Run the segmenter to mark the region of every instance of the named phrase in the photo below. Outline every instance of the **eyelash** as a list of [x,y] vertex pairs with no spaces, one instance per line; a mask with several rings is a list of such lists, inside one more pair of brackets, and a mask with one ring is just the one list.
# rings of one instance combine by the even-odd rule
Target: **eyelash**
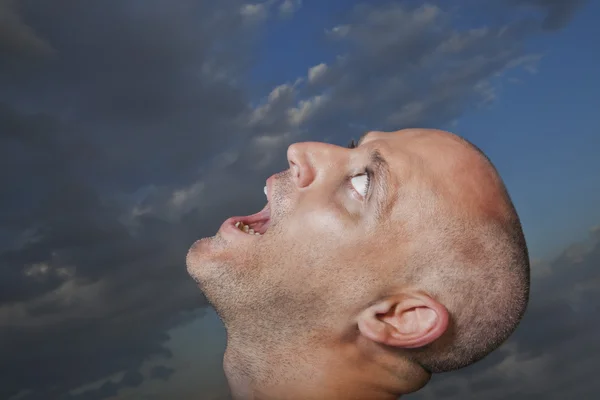
[[[363,172],[357,175],[352,176],[349,178],[350,180],[354,177],[362,174],[366,174],[367,176],[367,194],[369,193],[371,186],[373,174],[372,170],[368,167],[367,166]],[[357,143],[356,143],[353,138],[347,146],[347,148],[351,149],[355,149],[357,147]],[[350,188],[351,186],[352,190],[356,191],[352,185],[350,182]]]
[[[372,174],[372,173],[369,167],[366,167],[363,173],[364,175],[365,173],[367,178],[366,187],[366,192],[364,196],[364,200],[366,200],[371,190]],[[351,183],[351,185],[353,190],[355,190],[354,188]],[[363,195],[359,193],[359,194],[362,198]]]

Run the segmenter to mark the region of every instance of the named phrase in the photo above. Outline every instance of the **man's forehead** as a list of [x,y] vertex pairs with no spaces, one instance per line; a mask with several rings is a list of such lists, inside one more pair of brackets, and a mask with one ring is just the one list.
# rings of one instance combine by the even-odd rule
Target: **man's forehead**
[[453,157],[457,157],[463,159],[472,159],[476,152],[470,149],[460,137],[448,132],[431,129],[404,129],[392,132],[370,131],[363,133],[357,142],[357,146],[369,142],[376,141],[384,145],[388,157],[393,158],[394,156],[402,154],[402,157],[410,154],[420,159],[419,161],[428,163],[437,164],[441,161],[439,156],[442,152],[446,159]]
[[415,129],[406,129],[392,132],[376,131],[368,131],[362,134],[357,143],[357,147],[364,143],[376,140],[378,141],[387,142],[386,144],[391,144],[391,142],[397,142],[395,141],[403,142],[402,145],[406,145],[413,137],[420,135],[421,130]]
[[367,138],[368,137],[372,138],[380,132],[376,131],[368,131],[364,133],[363,133],[358,140],[357,145],[359,145],[363,143]]
[[468,212],[497,217],[501,214],[506,214],[506,203],[502,181],[485,154],[457,135],[443,131],[428,129],[408,129],[394,132],[367,132],[361,137],[363,142],[377,141],[375,146],[384,149],[383,154],[390,163],[392,175],[401,181],[403,189],[409,186],[420,192],[430,192],[434,198],[447,201],[451,204],[468,206]]
[[[479,163],[473,163],[473,152],[455,135],[442,131],[422,129],[407,129],[393,132],[370,131],[366,132],[361,136],[357,145],[368,143],[369,147],[379,150],[390,166],[391,182],[400,182],[399,188],[395,188],[391,185],[387,194],[396,196],[395,189],[400,189],[404,193],[411,193],[418,198],[422,198],[428,192],[435,198],[440,196],[455,198],[461,194],[472,193],[471,187],[474,180],[480,186],[484,185],[489,178],[466,172],[475,169]],[[459,190],[458,194],[446,186],[451,180]],[[472,168],[466,168],[469,164]],[[457,175],[460,170],[461,174]]]

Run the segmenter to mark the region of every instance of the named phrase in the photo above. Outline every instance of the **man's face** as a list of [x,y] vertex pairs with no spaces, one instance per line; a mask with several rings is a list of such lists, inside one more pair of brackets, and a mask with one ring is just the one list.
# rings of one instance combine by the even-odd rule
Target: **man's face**
[[226,325],[230,337],[240,335],[250,341],[253,336],[278,335],[282,338],[322,333],[344,333],[350,319],[394,284],[393,273],[402,264],[419,229],[416,222],[428,213],[426,204],[431,204],[425,196],[433,182],[426,173],[425,162],[419,154],[429,144],[411,133],[391,133],[371,132],[357,148],[352,149],[321,143],[297,143],[288,148],[289,169],[273,176],[267,181],[270,212],[268,228],[262,236],[248,234],[232,228],[235,220],[227,220],[215,236],[198,241],[192,246],[187,257],[188,271],[197,282]]

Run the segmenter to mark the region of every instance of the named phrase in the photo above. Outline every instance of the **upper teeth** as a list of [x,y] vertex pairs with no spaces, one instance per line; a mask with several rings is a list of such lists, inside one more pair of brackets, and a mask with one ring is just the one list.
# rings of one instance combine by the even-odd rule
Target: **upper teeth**
[[267,191],[267,187],[265,184],[264,188],[264,192],[265,196],[269,197],[268,196]]
[[239,221],[234,225],[237,227],[237,228],[246,233],[260,236],[262,235],[258,232],[255,232],[252,228],[248,228],[250,227]]

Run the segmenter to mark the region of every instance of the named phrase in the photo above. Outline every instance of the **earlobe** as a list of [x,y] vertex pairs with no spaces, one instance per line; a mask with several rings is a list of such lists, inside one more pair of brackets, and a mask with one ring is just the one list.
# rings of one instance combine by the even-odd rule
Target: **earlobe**
[[390,346],[404,348],[416,348],[424,346],[436,340],[446,331],[448,324],[448,312],[445,307],[427,295],[417,294],[387,299],[370,307],[362,313],[358,320],[358,327],[362,335],[376,342]]

